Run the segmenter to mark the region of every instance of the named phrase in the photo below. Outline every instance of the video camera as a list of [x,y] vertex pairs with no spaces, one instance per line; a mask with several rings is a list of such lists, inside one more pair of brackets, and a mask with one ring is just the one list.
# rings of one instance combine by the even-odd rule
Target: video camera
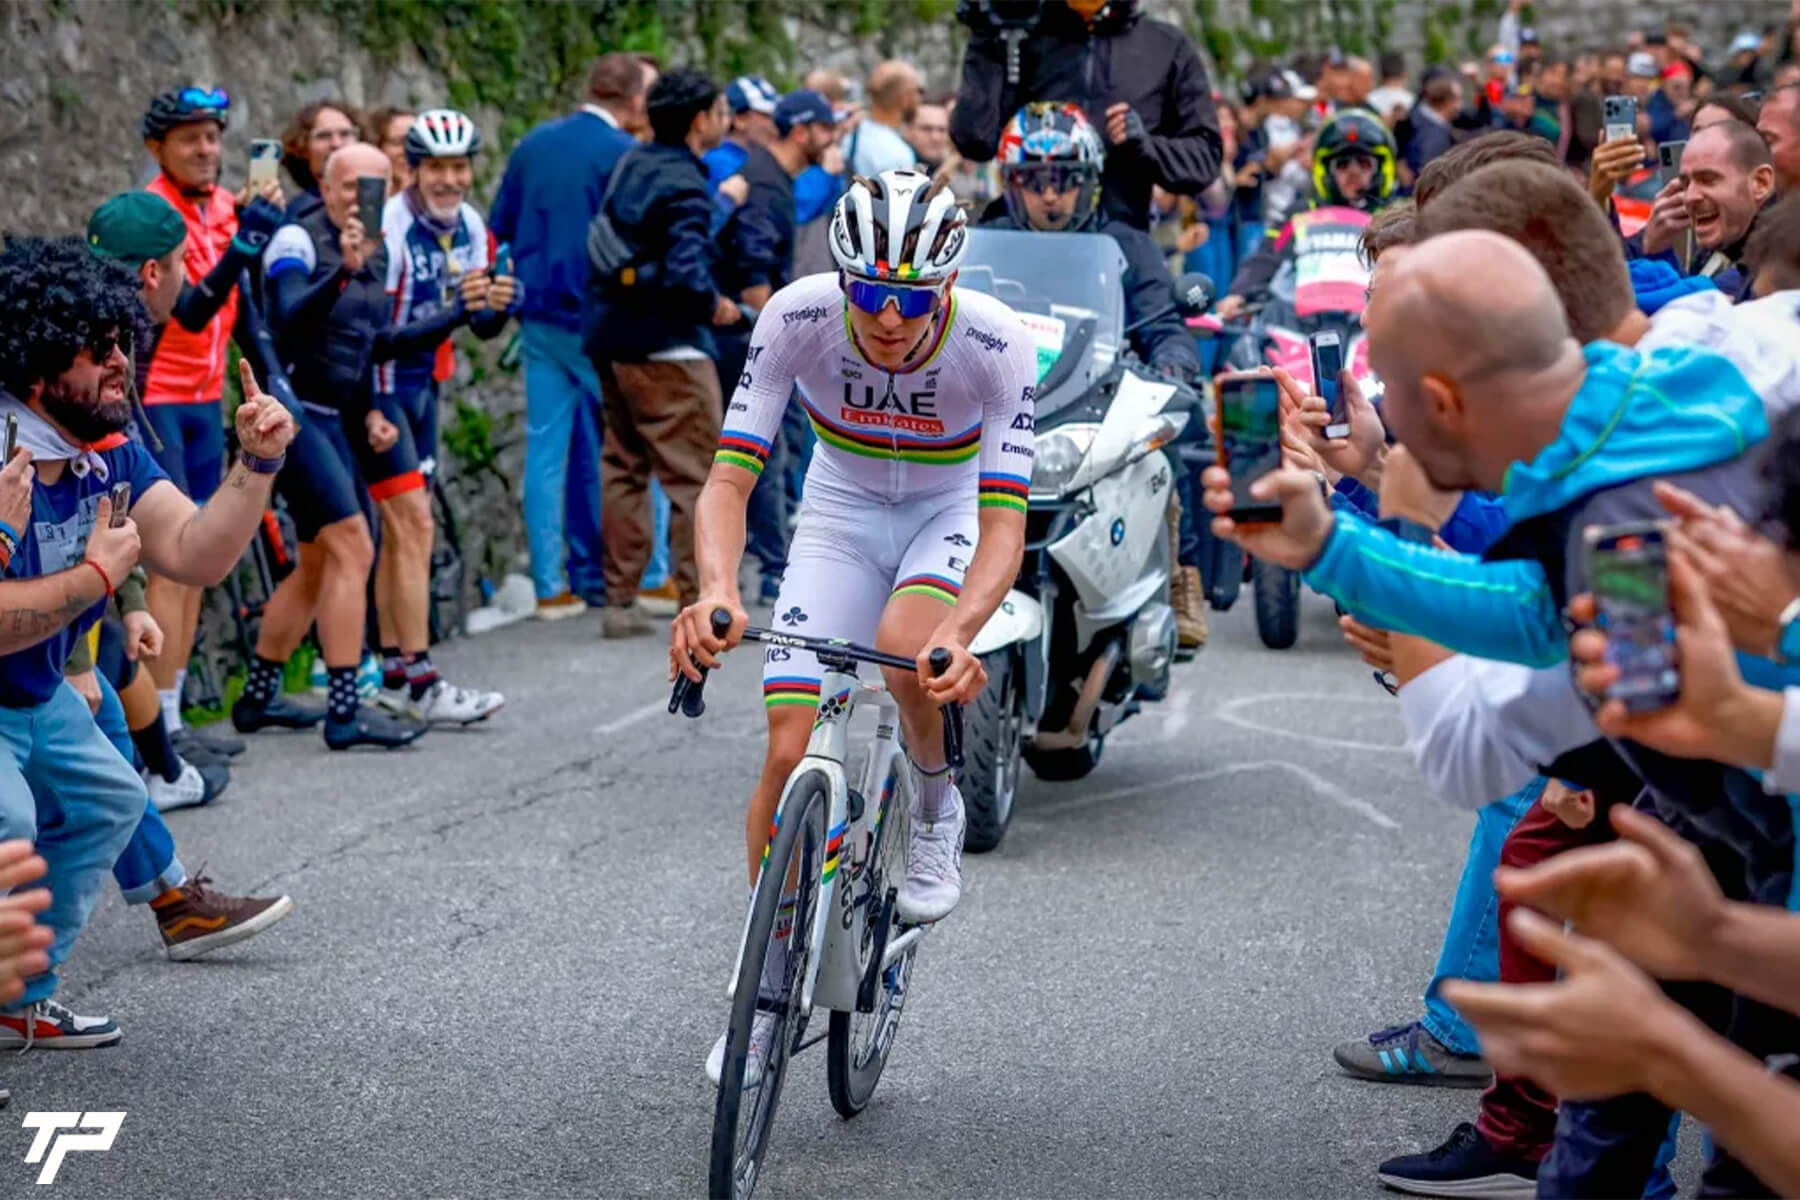
[[976,37],[998,36],[1005,45],[1006,57],[1006,81],[1009,86],[1017,86],[1020,75],[1019,45],[1037,25],[1042,15],[1045,0],[957,0],[956,19],[970,29]]

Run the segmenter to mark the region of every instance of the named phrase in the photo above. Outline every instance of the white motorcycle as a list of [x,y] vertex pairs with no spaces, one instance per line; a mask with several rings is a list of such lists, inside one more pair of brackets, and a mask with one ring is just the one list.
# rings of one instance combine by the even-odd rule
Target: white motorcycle
[[[993,293],[1018,312],[1038,346],[1040,371],[1036,400],[1035,455],[1021,577],[971,646],[989,672],[989,686],[965,712],[965,765],[957,780],[967,813],[966,849],[985,852],[999,845],[1010,821],[1023,761],[1042,779],[1072,781],[1094,770],[1109,732],[1146,702],[1164,698],[1178,641],[1169,587],[1175,554],[1167,517],[1175,476],[1164,450],[1190,426],[1202,428],[1201,397],[1190,389],[1153,378],[1129,353],[1122,279],[1125,261],[1114,240],[1104,235],[975,230],[958,284]],[[1178,287],[1182,312],[1204,311],[1211,285],[1202,277],[1186,277]]]

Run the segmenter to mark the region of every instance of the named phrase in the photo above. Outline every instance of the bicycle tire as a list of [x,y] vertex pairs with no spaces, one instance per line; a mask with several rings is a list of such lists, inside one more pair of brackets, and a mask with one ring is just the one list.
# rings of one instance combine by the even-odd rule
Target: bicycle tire
[[[709,1170],[709,1195],[722,1200],[746,1200],[752,1194],[763,1164],[787,1066],[804,1032],[805,1020],[797,1011],[810,948],[806,937],[821,898],[829,794],[827,778],[814,770],[798,786],[776,828],[755,890],[733,1002],[725,1056],[715,1107]],[[777,910],[785,882],[796,859],[798,874],[794,915],[787,966],[780,995],[773,998],[777,1020],[760,1084],[746,1092],[742,1086],[753,1022],[760,1007],[763,966],[774,935]],[[752,1098],[749,1114],[742,1113],[745,1097]],[[741,1152],[740,1132],[746,1134]]]
[[[883,1071],[895,1038],[916,951],[916,947],[884,972],[874,1014],[832,1010],[829,1015],[827,1041],[828,1092],[834,1108],[845,1120],[854,1117],[867,1106]],[[909,835],[906,820],[890,819],[890,815],[904,816],[897,788],[883,788],[882,806],[876,824],[876,841],[864,870],[878,872],[866,894],[867,902],[883,905],[890,923],[890,936],[899,928],[893,917],[890,893],[904,882]],[[868,1031],[858,1035],[858,1018],[874,1016]],[[874,938],[875,926],[865,918],[865,937]],[[840,886],[853,886],[860,880],[844,879]],[[865,1056],[861,1051],[873,1041],[873,1049]]]

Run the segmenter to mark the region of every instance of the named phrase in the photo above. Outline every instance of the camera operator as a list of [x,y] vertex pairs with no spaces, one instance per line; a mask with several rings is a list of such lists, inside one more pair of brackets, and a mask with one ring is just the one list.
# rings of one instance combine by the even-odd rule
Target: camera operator
[[1027,101],[1069,101],[1080,105],[1095,128],[1102,130],[1109,150],[1102,199],[1105,211],[1141,229],[1148,229],[1151,189],[1156,184],[1175,194],[1196,195],[1219,175],[1223,143],[1205,69],[1187,36],[1169,23],[1141,17],[1136,0],[960,0],[959,17],[973,32],[964,60],[960,92],[951,116],[951,137],[961,155],[975,163],[994,158],[1004,123]]

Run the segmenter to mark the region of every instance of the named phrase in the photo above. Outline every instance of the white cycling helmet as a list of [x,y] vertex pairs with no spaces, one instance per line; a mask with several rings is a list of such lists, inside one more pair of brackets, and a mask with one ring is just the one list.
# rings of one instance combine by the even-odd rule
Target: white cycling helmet
[[426,158],[472,157],[480,148],[480,135],[473,121],[460,111],[447,109],[432,109],[419,114],[407,134],[404,145],[407,161],[415,167]]
[[899,283],[931,283],[944,281],[957,269],[967,248],[967,218],[949,189],[933,183],[931,176],[912,170],[894,169],[872,178],[856,177],[835,207],[829,234],[833,256],[842,271],[859,278]]

